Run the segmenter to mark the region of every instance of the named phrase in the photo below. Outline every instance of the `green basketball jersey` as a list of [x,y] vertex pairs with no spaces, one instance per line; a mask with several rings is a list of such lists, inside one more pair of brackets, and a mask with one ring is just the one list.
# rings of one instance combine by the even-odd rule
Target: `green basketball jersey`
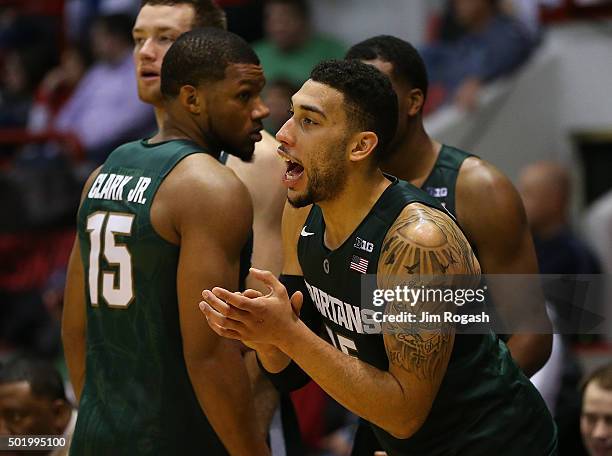
[[[508,350],[493,333],[481,335],[457,334],[446,373],[427,419],[423,426],[409,439],[397,439],[379,427],[370,424],[381,446],[390,456],[405,455],[535,455],[539,456],[553,454],[556,447],[556,431],[550,415],[540,395],[511,359]],[[405,205],[417,202],[445,211],[442,205],[435,199],[408,183],[394,179],[359,226],[338,249],[331,251],[324,246],[325,223],[320,208],[315,205],[308,216],[298,243],[298,257],[314,309],[305,309],[307,314],[316,313],[335,347],[382,370],[388,370],[389,362],[385,349],[380,324],[373,319],[374,310],[361,307],[362,274],[377,274],[378,263],[384,238]]]
[[183,158],[195,153],[202,153],[201,146],[186,140],[174,140],[150,145],[143,141],[128,143],[116,149],[108,158],[84,200],[78,215],[78,233],[85,276],[85,291],[87,306],[87,335],[86,376],[71,451],[74,455],[147,454],[164,455],[175,454],[226,455],[226,451],[201,409],[189,379],[183,355],[178,309],[176,280],[179,248],[160,237],[152,227],[150,212],[155,195],[164,179]]
[[456,195],[456,183],[460,167],[465,159],[473,155],[459,149],[446,145],[442,145],[439,155],[430,174],[422,185],[421,188],[430,195],[439,200],[450,213],[456,216],[455,193]]

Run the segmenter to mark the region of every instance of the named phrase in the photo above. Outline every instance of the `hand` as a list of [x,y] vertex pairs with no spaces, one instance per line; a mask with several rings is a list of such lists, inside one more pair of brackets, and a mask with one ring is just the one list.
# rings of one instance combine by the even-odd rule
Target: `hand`
[[265,349],[261,344],[268,344],[277,346],[286,338],[297,322],[303,299],[301,292],[297,292],[289,299],[285,288],[272,273],[252,268],[250,272],[257,279],[262,281],[271,291],[265,296],[254,290],[248,290],[243,293],[233,293],[221,288],[215,287],[212,291],[204,290],[202,294],[204,301],[200,303],[200,308],[206,317],[211,328],[218,334],[224,337],[241,340],[250,346]]

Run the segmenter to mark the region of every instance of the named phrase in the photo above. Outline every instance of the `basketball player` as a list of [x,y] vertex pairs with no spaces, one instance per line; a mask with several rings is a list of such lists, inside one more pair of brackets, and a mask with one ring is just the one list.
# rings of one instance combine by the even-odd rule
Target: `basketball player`
[[197,316],[197,302],[201,284],[225,283],[228,287],[238,287],[240,252],[251,230],[252,209],[248,191],[234,173],[217,161],[221,150],[227,150],[248,161],[254,151],[254,143],[261,139],[262,120],[269,112],[259,96],[265,82],[258,58],[244,39],[220,29],[202,28],[182,35],[168,51],[162,67],[161,90],[164,101],[161,129],[153,138],[125,144],[113,151],[103,166],[92,174],[86,183],[78,216],[78,235],[69,263],[63,318],[63,341],[70,374],[80,406],[72,447],[74,454],[152,454],[269,455],[263,434],[257,425],[248,377],[238,346],[216,336]]
[[[387,159],[381,165],[382,169],[421,188],[440,201],[455,216],[477,254],[484,274],[538,274],[537,262],[522,203],[511,182],[491,164],[469,153],[438,142],[429,137],[423,126],[422,111],[426,96],[428,83],[425,65],[415,48],[407,42],[393,36],[377,36],[354,45],[347,53],[346,59],[358,59],[375,66],[389,77],[398,96],[399,114],[398,128]],[[506,342],[513,358],[528,377],[540,369],[549,357],[551,348],[551,334],[537,334],[523,332],[512,335]],[[534,298],[527,289],[514,288],[510,294],[491,283],[488,287],[496,305],[514,307],[518,305],[533,307]],[[355,449],[366,455],[371,455],[376,445],[364,450],[373,439],[368,427],[360,426],[356,434]],[[543,306],[535,308],[543,327],[549,323]]]
[[[241,295],[219,287],[202,292],[205,300],[199,305],[212,328],[222,336],[239,339],[255,347],[265,369],[284,377],[298,365],[334,399],[370,423],[382,447],[389,455],[510,454],[550,455],[556,452],[555,426],[545,404],[533,386],[512,361],[505,345],[490,331],[477,336],[456,334],[454,326],[444,323],[425,328],[414,322],[400,328],[391,323],[383,335],[361,304],[361,278],[364,273],[375,274],[378,288],[391,289],[398,281],[417,286],[425,283],[425,276],[480,275],[480,266],[463,234],[438,201],[410,184],[382,174],[378,166],[392,140],[397,119],[397,99],[388,78],[369,65],[354,60],[322,62],[293,98],[293,116],[278,133],[279,153],[288,161],[285,179],[290,203],[304,210],[285,211],[283,233],[285,260],[281,282],[268,271],[252,270],[270,289],[268,296],[249,290]],[[318,329],[311,321],[310,328],[295,315],[304,300],[304,313],[315,311],[324,333],[328,334],[332,345],[317,336]],[[417,301],[412,312],[437,311],[435,302]],[[391,301],[387,310],[396,311],[403,307],[399,301]]]
[[[441,144],[429,137],[423,126],[422,109],[426,98],[428,81],[424,62],[414,47],[399,38],[388,36],[377,36],[354,45],[347,53],[346,59],[358,59],[375,66],[389,77],[398,96],[399,110],[398,128],[387,158],[381,165],[382,169],[421,188],[439,200],[455,216],[477,254],[484,274],[538,274],[538,267],[532,240],[520,196],[508,178],[488,162],[456,148]],[[514,359],[528,377],[541,368],[550,356],[552,337],[550,330],[547,335],[523,333],[512,335],[506,343]],[[524,296],[529,290],[513,289],[510,294],[491,283],[489,288],[495,305],[511,307],[532,302],[534,296]],[[535,308],[544,328],[549,323],[542,299],[541,307]]]
[[[133,28],[135,67],[136,65],[138,93],[141,100],[154,106],[158,126],[162,128],[164,107],[160,89],[160,74],[163,58],[171,44],[183,33],[195,27],[207,26],[226,29],[225,13],[211,0],[142,0],[141,7]],[[261,130],[262,140],[256,144],[254,155],[250,161],[244,161],[238,157],[222,153],[219,159],[230,167],[248,188],[253,205],[253,238],[242,252],[241,265],[241,290],[251,263],[279,274],[282,266],[281,221],[287,190],[279,183],[284,171],[284,164],[276,155],[277,143],[272,136]],[[279,414],[274,415],[279,401],[278,394],[258,367],[254,356],[247,352],[244,357],[255,390],[256,411],[262,427],[267,429],[274,420],[280,420]],[[285,438],[299,443],[299,438],[291,438],[289,434],[298,433],[293,410],[287,409],[291,404],[288,398],[282,404]],[[271,439],[272,450],[285,445],[277,439]],[[251,281],[247,276],[246,281],[249,287],[261,286],[258,281]],[[292,448],[293,455],[302,453],[296,448]]]
[[[142,0],[142,5],[133,28],[133,36],[135,44],[134,56],[137,75],[138,93],[141,100],[154,106],[158,125],[161,129],[164,109],[160,90],[160,71],[164,55],[172,43],[183,33],[195,27],[208,26],[226,29],[225,14],[212,0]],[[284,172],[284,165],[276,155],[277,142],[267,132],[261,131],[262,140],[257,143],[254,156],[250,162],[246,162],[235,156],[222,153],[221,158],[237,175],[247,187],[252,198],[254,213],[253,227],[254,239],[252,257],[252,264],[279,274],[282,266],[280,223],[287,190],[277,183]],[[251,283],[247,280],[248,286],[256,286],[258,281]]]

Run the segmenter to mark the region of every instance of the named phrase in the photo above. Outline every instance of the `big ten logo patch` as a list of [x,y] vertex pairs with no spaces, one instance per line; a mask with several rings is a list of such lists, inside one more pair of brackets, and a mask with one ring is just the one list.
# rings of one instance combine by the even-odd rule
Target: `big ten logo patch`
[[446,187],[427,187],[427,193],[432,196],[438,198],[443,198],[447,196],[448,196],[448,188]]
[[354,247],[359,249],[370,253],[373,252],[374,244],[358,237],[356,237]]

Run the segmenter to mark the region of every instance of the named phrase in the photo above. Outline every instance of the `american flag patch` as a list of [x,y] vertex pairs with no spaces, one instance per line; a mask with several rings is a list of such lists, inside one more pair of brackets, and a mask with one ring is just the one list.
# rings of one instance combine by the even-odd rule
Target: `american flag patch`
[[369,261],[358,256],[357,255],[353,255],[350,265],[350,269],[356,270],[357,271],[363,274],[366,274]]

